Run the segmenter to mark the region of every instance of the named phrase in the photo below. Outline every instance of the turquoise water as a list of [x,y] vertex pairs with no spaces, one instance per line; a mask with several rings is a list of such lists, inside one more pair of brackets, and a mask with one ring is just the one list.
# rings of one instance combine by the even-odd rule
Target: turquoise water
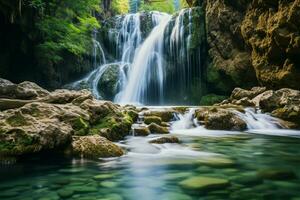
[[[235,134],[223,132],[217,135],[198,136],[185,134],[177,135],[183,143],[175,144],[153,145],[148,143],[149,138],[158,137],[154,135],[145,138],[141,137],[130,137],[120,144],[128,151],[126,155],[120,158],[93,161],[81,159],[75,159],[71,160],[50,156],[39,158],[32,157],[25,162],[12,166],[1,166],[0,171],[1,178],[0,183],[0,199],[14,200],[79,199],[91,200],[96,199],[127,200],[175,200],[210,199],[270,199],[299,200],[300,194],[300,138],[241,133]],[[217,187],[204,187],[190,188],[184,184],[192,177],[216,178],[228,183]]]

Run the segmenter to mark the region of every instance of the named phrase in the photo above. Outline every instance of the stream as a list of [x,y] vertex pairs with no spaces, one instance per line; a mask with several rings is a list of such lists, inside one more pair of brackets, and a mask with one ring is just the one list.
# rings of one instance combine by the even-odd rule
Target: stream
[[[186,114],[175,116],[176,121],[172,123],[170,136],[177,136],[181,142],[177,144],[152,144],[148,141],[162,135],[150,135],[146,137],[139,137],[129,136],[118,144],[128,151],[123,157],[97,160],[75,159],[68,159],[60,157],[49,156],[47,160],[37,157],[33,157],[21,163],[11,166],[2,165],[0,169],[0,199],[17,200],[37,199],[41,200],[50,199],[84,199],[137,200],[141,199],[148,200],[160,199],[165,200],[221,199],[287,199],[296,200],[300,195],[300,131],[280,129],[276,123],[276,119],[264,114],[255,113],[249,108],[243,115],[248,125],[248,130],[244,132],[222,131],[214,131],[208,130],[196,124],[193,119],[193,107]],[[207,185],[195,182],[194,178],[216,179],[227,184]],[[198,186],[194,189],[190,184]]]

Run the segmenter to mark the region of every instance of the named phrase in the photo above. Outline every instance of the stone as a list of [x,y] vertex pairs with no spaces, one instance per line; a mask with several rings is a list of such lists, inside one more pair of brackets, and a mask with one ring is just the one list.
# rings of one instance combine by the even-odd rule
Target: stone
[[136,126],[138,127],[133,127],[132,130],[134,136],[147,136],[151,133],[148,127],[146,126]]
[[117,175],[114,173],[110,173],[108,174],[100,174],[93,177],[93,179],[97,180],[101,180],[113,178]]
[[102,181],[100,184],[101,187],[112,188],[114,188],[118,186],[118,183],[117,182],[109,181]]
[[[69,174],[74,174],[81,173],[85,170],[82,168],[69,168],[67,169],[60,169],[59,171],[60,173]],[[54,183],[64,184],[65,183],[66,185],[67,181],[66,179],[66,181],[62,180],[64,181],[60,180],[56,180],[58,181]]]
[[[248,127],[247,126],[246,122],[242,120],[239,116],[232,111],[220,108],[216,108],[218,109],[212,109],[205,112],[204,112],[200,118],[204,120],[205,128],[215,130],[225,130],[240,131],[244,130]],[[199,116],[198,114],[198,118],[199,120]]]
[[81,157],[97,159],[97,158],[116,157],[121,156],[125,153],[124,152],[120,147],[103,137],[95,135],[96,136],[91,136],[73,137],[73,141],[71,145],[72,153],[73,155]]
[[266,88],[264,87],[254,87],[250,90],[246,90],[241,88],[235,88],[232,92],[232,93],[230,97],[231,100],[238,100],[246,98],[251,99],[252,99],[260,94],[261,94],[266,91]]
[[257,176],[263,178],[263,179],[278,180],[287,180],[294,179],[296,178],[296,174],[292,171],[287,169],[270,169],[272,168],[268,169],[261,170],[257,172]]
[[177,192],[165,192],[167,193],[163,193],[161,197],[158,199],[163,200],[172,200],[170,199],[175,200],[192,200],[193,198],[185,194],[184,194]]
[[168,143],[178,143],[180,142],[178,138],[174,136],[169,136],[171,137],[161,137],[154,139],[150,140],[149,143],[161,144]]
[[230,167],[236,164],[235,163],[234,161],[227,158],[219,157],[204,157],[196,161],[204,165],[212,167],[217,167],[221,168],[226,167]]
[[145,116],[144,119],[144,123],[150,125],[148,124],[155,123],[159,125],[163,122],[162,121],[160,117],[154,116]]
[[64,199],[64,198],[68,198],[72,197],[72,196],[74,193],[74,191],[72,190],[65,189],[61,189],[57,191],[58,196]]
[[222,189],[227,187],[231,184],[230,183],[229,181],[225,179],[209,177],[195,176],[196,177],[189,178],[178,183],[183,189],[190,190],[202,190],[207,191],[211,190]]
[[174,112],[175,113],[177,112],[172,109],[160,109],[156,110],[147,110],[142,112],[141,114],[145,116],[145,117],[149,116],[153,116],[160,117],[163,122],[168,122],[172,120],[174,116]]
[[169,133],[169,131],[167,127],[165,127],[158,125],[154,123],[150,123],[152,124],[148,125],[148,127],[151,133],[160,134],[165,134]]

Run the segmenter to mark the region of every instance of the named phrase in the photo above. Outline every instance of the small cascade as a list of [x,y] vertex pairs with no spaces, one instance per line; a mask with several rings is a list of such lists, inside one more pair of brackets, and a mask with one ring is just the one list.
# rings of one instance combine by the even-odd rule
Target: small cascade
[[198,126],[194,119],[195,110],[194,108],[190,108],[185,114],[178,114],[176,117],[177,121],[174,122],[171,127],[172,130],[182,130],[186,129],[195,128],[197,126]]
[[255,110],[255,108],[246,108],[245,111],[245,113],[243,113],[236,111],[237,115],[247,123],[247,128],[250,130],[270,129],[274,130],[282,128],[277,118],[275,118],[267,114],[263,114],[260,110]]

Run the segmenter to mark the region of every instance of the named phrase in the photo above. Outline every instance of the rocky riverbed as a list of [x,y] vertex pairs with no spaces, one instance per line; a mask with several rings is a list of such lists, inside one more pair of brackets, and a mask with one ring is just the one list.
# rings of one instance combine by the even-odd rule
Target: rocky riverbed
[[[152,134],[169,134],[173,121],[178,120],[178,116],[188,112],[189,108],[185,107],[163,107],[157,108],[137,107],[128,105],[121,106],[108,101],[96,100],[88,90],[74,91],[61,89],[50,92],[31,82],[23,82],[19,84],[15,84],[1,78],[0,83],[0,137],[0,153],[2,162],[13,162],[25,155],[44,153],[62,154],[68,156],[92,158],[122,156],[126,151],[114,143],[123,139],[128,135],[145,136]],[[254,88],[250,91],[237,88],[233,92],[230,98],[215,106],[195,107],[191,116],[195,120],[191,126],[202,126],[207,129],[214,130],[245,131],[248,127],[247,121],[242,116],[245,111],[245,106],[263,110],[278,118],[277,123],[278,127],[299,128],[300,102],[300,95],[298,90],[284,89],[274,91],[263,88]],[[151,142],[158,143],[178,142],[176,138],[161,138]]]

